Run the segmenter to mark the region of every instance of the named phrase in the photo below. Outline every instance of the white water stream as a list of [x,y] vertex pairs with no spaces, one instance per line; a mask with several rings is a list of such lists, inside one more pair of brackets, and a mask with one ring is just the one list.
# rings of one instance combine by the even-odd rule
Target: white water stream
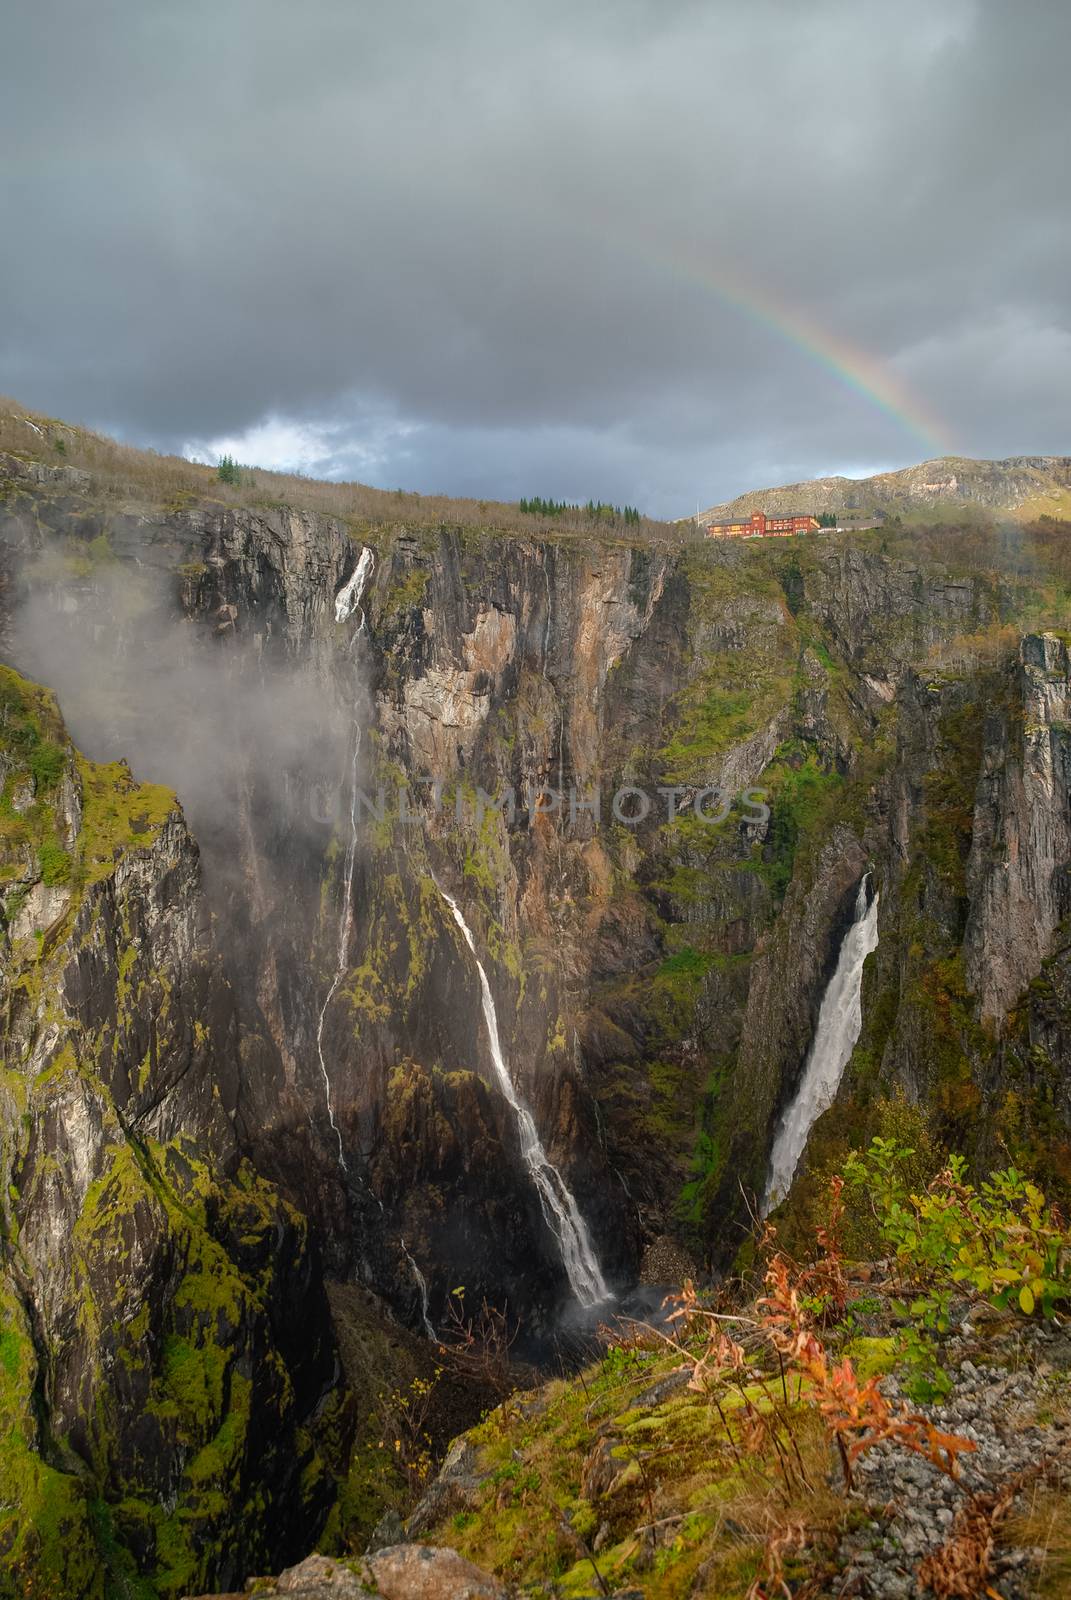
[[499,1086],[517,1118],[522,1156],[537,1193],[546,1223],[556,1240],[573,1295],[587,1309],[611,1298],[594,1252],[590,1235],[572,1194],[543,1149],[532,1115],[515,1090],[502,1050],[494,1002],[484,966],[480,960],[472,934],[455,899],[435,881],[475,961],[480,981],[483,1013],[488,1035],[492,1060]]
[[409,1265],[420,1296],[421,1303],[422,1319],[425,1330],[429,1337],[434,1340],[438,1339],[438,1334],[430,1318],[429,1297],[427,1282],[419,1266],[406,1245],[404,1240],[400,1240],[401,1250]]
[[782,1115],[775,1136],[761,1212],[763,1218],[787,1196],[813,1124],[832,1103],[862,1027],[861,990],[865,958],[877,948],[878,893],[868,901],[868,873],[859,884],[852,921],[842,942],[834,972],[822,1000],[816,1030],[795,1098]]
[[[350,765],[349,838],[344,859],[343,888],[337,934],[335,973],[319,1013],[316,1038],[318,1059],[323,1079],[329,1121],[338,1143],[338,1160],[343,1173],[347,1171],[342,1138],[334,1114],[331,1085],[323,1050],[323,1034],[326,1014],[345,974],[352,923],[352,893],[358,840],[357,817],[358,789],[358,768],[362,731],[359,719],[355,715],[353,749]],[[365,546],[350,578],[335,598],[335,621],[347,621],[356,611],[359,615],[359,624],[354,639],[365,629],[365,616],[360,602],[374,565],[374,553]]]
[[364,547],[351,577],[338,593],[335,602],[335,622],[344,622],[356,611],[360,611],[358,633],[364,630],[365,622],[364,614],[361,608],[361,600],[374,564],[374,554],[370,548]]
[[[349,838],[344,862],[343,889],[338,928],[335,973],[319,1014],[317,1032],[317,1054],[324,1083],[326,1103],[330,1124],[338,1142],[338,1157],[341,1171],[348,1172],[341,1135],[335,1118],[330,1080],[323,1051],[323,1032],[326,1013],[347,970],[347,958],[353,922],[352,897],[358,838],[357,818],[358,770],[362,731],[359,719],[355,715],[353,751],[350,766]],[[362,605],[363,596],[374,567],[374,553],[369,547],[363,547],[353,573],[335,598],[335,621],[342,624],[357,613],[359,623],[352,643],[365,630],[366,620]],[[438,1336],[430,1318],[428,1285],[423,1273],[403,1240],[399,1240],[401,1250],[411,1270],[420,1298],[423,1325],[430,1339]],[[383,1203],[377,1196],[373,1196],[383,1212]]]

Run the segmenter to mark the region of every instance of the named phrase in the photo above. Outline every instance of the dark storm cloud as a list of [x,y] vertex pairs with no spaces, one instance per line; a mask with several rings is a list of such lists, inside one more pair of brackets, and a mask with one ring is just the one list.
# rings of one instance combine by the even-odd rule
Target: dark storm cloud
[[927,444],[694,275],[725,276],[855,347],[904,381],[968,454],[1064,449],[1071,329],[1065,166],[1070,117],[1063,79],[1071,38],[1071,9],[1053,4],[754,0],[748,5],[677,0],[549,0],[537,7],[491,0],[275,3],[58,5],[45,2],[5,20],[0,194],[6,237],[0,261],[0,384],[28,403],[164,446],[237,444],[240,453],[393,485],[508,496],[526,492],[610,496],[671,514],[758,481],[919,458]]

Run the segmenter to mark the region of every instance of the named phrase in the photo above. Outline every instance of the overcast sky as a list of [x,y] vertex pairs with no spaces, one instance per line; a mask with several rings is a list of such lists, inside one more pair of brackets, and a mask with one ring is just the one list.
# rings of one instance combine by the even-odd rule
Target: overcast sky
[[211,0],[36,1],[7,9],[0,48],[0,387],[28,405],[153,445],[395,487],[512,499],[525,494],[611,499],[670,516],[767,482],[910,463],[949,448],[973,455],[1071,452],[1071,207],[1069,203],[1071,8],[1060,0],[730,0]]

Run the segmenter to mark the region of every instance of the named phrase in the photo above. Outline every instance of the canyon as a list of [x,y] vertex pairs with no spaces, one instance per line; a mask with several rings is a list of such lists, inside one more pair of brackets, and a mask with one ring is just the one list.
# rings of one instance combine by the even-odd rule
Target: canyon
[[[639,1291],[658,1288],[667,1247],[697,1276],[724,1274],[745,1255],[764,1194],[804,1216],[821,1173],[907,1103],[981,1167],[1012,1158],[1062,1196],[1071,1185],[1069,872],[1071,857],[1071,676],[1060,525],[935,526],[729,547],[657,530],[518,528],[312,509],[260,492],[167,491],[56,456],[46,432],[0,454],[0,721],[3,1060],[0,1378],[11,1445],[0,1461],[0,1566],[58,1595],[188,1594],[361,1543],[384,1504],[357,1492],[371,1392],[447,1317],[453,1292],[506,1311],[535,1365]],[[826,997],[840,1004],[835,1071],[813,1094],[789,1164],[770,1159],[819,1054]],[[627,789],[656,799],[643,817],[615,812],[610,796]],[[720,822],[693,803],[711,789],[727,798]]]

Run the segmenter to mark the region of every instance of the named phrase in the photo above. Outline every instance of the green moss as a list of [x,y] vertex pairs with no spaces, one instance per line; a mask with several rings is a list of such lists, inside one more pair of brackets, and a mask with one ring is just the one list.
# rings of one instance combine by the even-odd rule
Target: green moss
[[124,762],[98,765],[78,757],[78,769],[83,791],[83,822],[80,867],[86,882],[93,883],[108,875],[122,850],[147,846],[164,821],[177,810],[177,802],[172,791],[161,786],[136,783]]
[[886,1336],[863,1337],[852,1339],[843,1350],[843,1356],[852,1360],[858,1378],[862,1380],[885,1375],[894,1370],[900,1342],[897,1338]]
[[7,1282],[0,1277],[0,1319],[2,1334],[0,1369],[0,1594],[56,1596],[58,1600],[103,1600],[103,1583],[82,1485],[78,1479],[49,1465],[39,1454],[35,1413],[36,1358],[21,1306]]
[[700,981],[713,964],[714,958],[689,945],[683,947],[664,961],[656,973],[656,981],[680,980],[688,984]]
[[164,1344],[161,1386],[164,1393],[176,1406],[180,1415],[192,1432],[222,1412],[227,1361],[225,1352],[211,1345],[194,1346],[187,1339],[172,1335]]
[[[37,857],[39,874],[48,885],[64,884],[70,878],[71,864],[57,837],[60,823],[55,810],[55,792],[70,755],[54,700],[47,692],[23,680],[9,668],[0,668],[0,748],[7,770],[4,784],[0,788],[0,880],[25,876],[25,856]],[[9,919],[15,915],[18,905],[10,902],[6,914]]]
[[[120,1471],[112,1444],[118,1428],[113,1391],[102,1385],[91,1423],[91,1460],[101,1486],[118,1502],[114,1527],[120,1546],[127,1537],[157,1550],[152,1577],[156,1592],[167,1598],[205,1587],[211,1560],[220,1543],[240,1536],[247,1548],[269,1547],[268,1506],[258,1483],[258,1463],[251,1455],[250,1426],[254,1404],[260,1421],[287,1430],[294,1400],[290,1376],[272,1341],[267,1305],[274,1270],[271,1244],[284,1222],[299,1242],[305,1232],[298,1216],[245,1164],[227,1184],[221,1184],[190,1146],[115,1143],[107,1170],[90,1188],[72,1238],[72,1271],[82,1333],[90,1350],[107,1343],[127,1373],[145,1372],[150,1391],[144,1408],[171,1449],[184,1447],[186,1466],[171,1510],[146,1499],[137,1461]],[[139,1237],[165,1236],[177,1271],[167,1294],[151,1307],[144,1301],[116,1316],[122,1294],[131,1292],[130,1240],[135,1229]],[[322,1504],[323,1468],[313,1438],[293,1440],[303,1487],[295,1503]],[[245,1370],[252,1348],[256,1353],[251,1376]]]
[[[468,1436],[478,1453],[481,1482],[473,1503],[460,1515],[449,1515],[428,1533],[429,1542],[448,1545],[528,1593],[581,1597],[604,1585],[609,1590],[637,1588],[652,1600],[679,1600],[699,1592],[743,1600],[759,1567],[767,1524],[761,1507],[778,1499],[762,1463],[731,1451],[717,1413],[703,1394],[676,1389],[662,1403],[640,1404],[641,1395],[680,1365],[680,1354],[614,1348],[579,1378],[547,1385],[533,1402],[496,1411]],[[819,1481],[831,1464],[814,1418],[800,1417],[795,1434]],[[722,1412],[732,1419],[748,1404],[761,1411],[770,1405],[768,1392],[750,1384],[742,1394],[726,1384],[722,1394]],[[589,1500],[585,1495],[585,1466],[596,1452],[610,1467],[603,1490]],[[595,1561],[600,1579],[595,1583],[591,1555],[595,1532],[606,1526]],[[655,1542],[644,1538],[641,1530],[653,1522],[664,1532]]]

